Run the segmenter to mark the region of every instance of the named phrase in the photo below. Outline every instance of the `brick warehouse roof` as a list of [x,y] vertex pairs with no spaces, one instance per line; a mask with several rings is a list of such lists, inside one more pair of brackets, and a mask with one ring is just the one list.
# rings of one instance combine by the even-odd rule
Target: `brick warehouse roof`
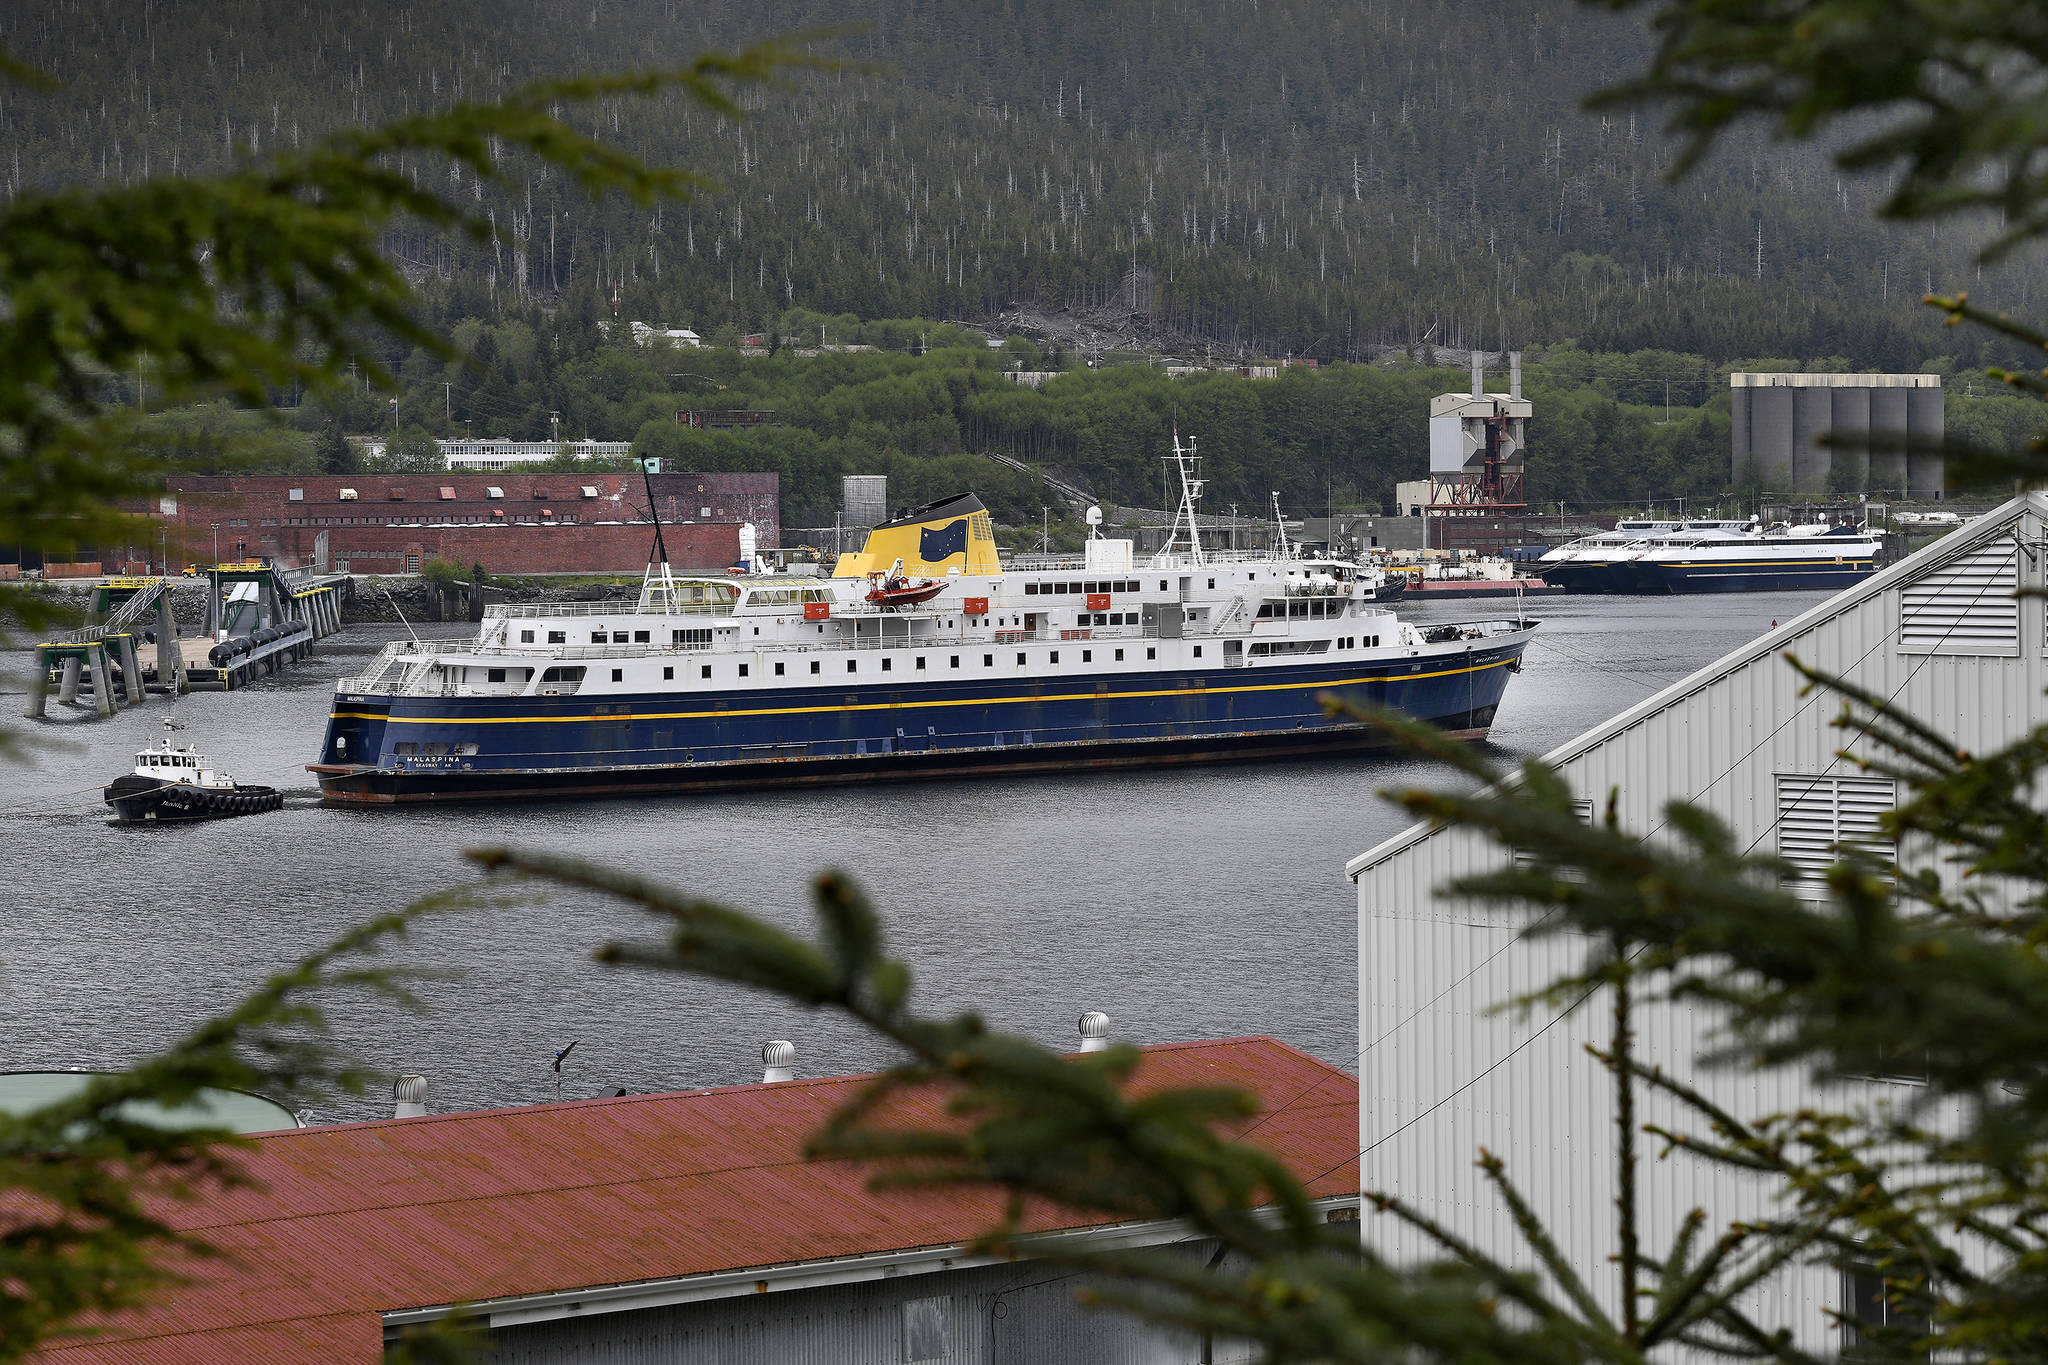
[[[995,1222],[1000,1198],[984,1190],[869,1190],[864,1166],[803,1159],[803,1143],[866,1077],[854,1076],[471,1112],[258,1135],[243,1163],[256,1185],[172,1209],[169,1221],[218,1247],[223,1258],[178,1266],[187,1281],[158,1291],[141,1307],[113,1317],[93,1339],[47,1348],[42,1357],[58,1361],[377,1360],[384,1346],[379,1312],[964,1243]],[[1356,1193],[1357,1080],[1269,1037],[1146,1047],[1135,1083],[1140,1090],[1193,1085],[1243,1087],[1261,1102],[1255,1140],[1284,1159],[1317,1197]],[[1047,1208],[1031,1220],[1036,1228],[1099,1226],[1102,1220]]]

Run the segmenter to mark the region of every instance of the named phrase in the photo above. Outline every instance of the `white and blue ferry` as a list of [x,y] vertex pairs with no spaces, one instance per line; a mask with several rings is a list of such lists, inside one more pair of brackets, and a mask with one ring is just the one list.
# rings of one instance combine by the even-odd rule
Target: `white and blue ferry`
[[1292,757],[1384,746],[1384,734],[1326,713],[1321,699],[1333,693],[1390,705],[1462,737],[1484,737],[1536,623],[1526,618],[1417,628],[1372,602],[1374,572],[1343,560],[1290,553],[1217,552],[1203,545],[1194,512],[1202,489],[1193,442],[1176,444],[1184,491],[1167,549],[1139,563],[1129,541],[1091,536],[1085,556],[1066,566],[1007,567],[998,560],[989,514],[971,493],[923,507],[878,527],[833,573],[751,572],[723,577],[673,575],[658,554],[636,602],[492,606],[473,642],[393,643],[365,674],[339,682],[316,772],[326,801],[350,805],[573,796],[602,797],[782,785]]
[[1882,564],[1883,536],[1859,525],[1779,524],[1766,528],[1702,528],[1666,535],[1624,558],[1617,567],[1632,577],[1633,592],[1685,594],[1822,589],[1839,590],[1874,574]]

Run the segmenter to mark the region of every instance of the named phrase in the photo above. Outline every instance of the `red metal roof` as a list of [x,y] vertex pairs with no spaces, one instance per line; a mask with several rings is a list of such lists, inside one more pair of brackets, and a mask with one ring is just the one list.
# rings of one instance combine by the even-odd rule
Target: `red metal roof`
[[[803,1159],[803,1142],[865,1077],[840,1077],[315,1128],[258,1136],[243,1162],[255,1185],[174,1210],[171,1222],[212,1242],[224,1259],[179,1265],[187,1280],[103,1324],[92,1339],[46,1350],[59,1361],[374,1360],[381,1356],[381,1311],[962,1243],[993,1224],[999,1200],[984,1190],[870,1190],[865,1166]],[[1191,1085],[1243,1087],[1262,1101],[1252,1140],[1281,1156],[1318,1197],[1357,1192],[1357,1080],[1269,1037],[1147,1047],[1134,1084],[1142,1090]],[[1038,1227],[1085,1226],[1099,1220],[1046,1208],[1033,1220]]]

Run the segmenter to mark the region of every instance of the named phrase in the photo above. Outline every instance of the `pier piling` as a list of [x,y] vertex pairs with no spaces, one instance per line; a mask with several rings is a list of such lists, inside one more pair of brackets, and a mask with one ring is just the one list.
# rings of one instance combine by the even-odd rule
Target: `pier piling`
[[111,716],[116,709],[110,665],[104,640],[89,647],[93,676],[95,707],[101,717]]
[[58,699],[61,704],[76,704],[83,671],[83,658],[79,655],[73,654],[65,657],[61,663],[61,676]]

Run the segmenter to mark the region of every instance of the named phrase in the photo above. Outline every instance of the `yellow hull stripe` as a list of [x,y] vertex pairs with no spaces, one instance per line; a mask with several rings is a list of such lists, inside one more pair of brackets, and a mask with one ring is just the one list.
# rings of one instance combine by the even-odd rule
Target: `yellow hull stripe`
[[1767,567],[1792,569],[1850,567],[1861,567],[1875,564],[1874,560],[1836,558],[1824,560],[1820,559],[1789,561],[1780,560],[1768,561],[1658,561],[1652,567],[1706,568]]
[[1508,665],[1509,660],[1504,659],[1485,664],[1426,673],[1383,675],[1320,682],[1153,690],[1132,692],[1087,693],[848,704],[820,706],[677,712],[493,717],[398,717],[374,713],[330,712],[330,719],[386,720],[390,724],[512,724],[593,721],[699,719],[730,717],[816,714],[821,712],[895,710],[1008,704],[1245,693],[1336,688],[1375,682],[1402,682],[1479,672]]

